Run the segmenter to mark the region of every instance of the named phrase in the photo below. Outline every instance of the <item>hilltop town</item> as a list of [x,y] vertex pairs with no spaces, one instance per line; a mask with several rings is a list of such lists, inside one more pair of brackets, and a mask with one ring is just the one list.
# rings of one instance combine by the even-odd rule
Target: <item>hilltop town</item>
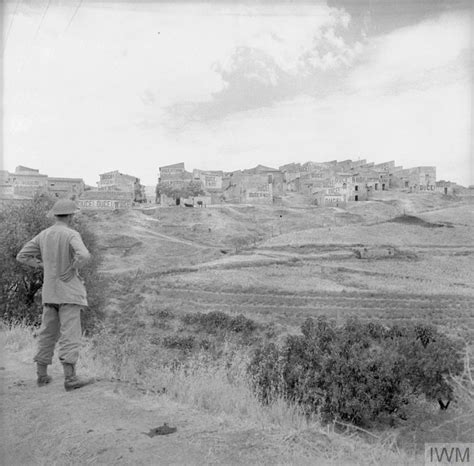
[[52,177],[32,168],[18,166],[13,173],[4,170],[0,171],[0,198],[2,202],[28,200],[39,194],[47,194],[54,198],[70,198],[76,200],[81,208],[94,210],[99,209],[112,210],[129,209],[135,205],[152,204],[164,206],[179,205],[190,207],[223,204],[278,205],[284,196],[293,193],[299,193],[307,204],[321,206],[340,206],[350,202],[367,201],[375,191],[434,192],[450,195],[465,189],[455,183],[436,179],[436,166],[420,166],[406,169],[392,161],[377,164],[363,160],[354,161],[349,159],[341,161],[294,163],[281,166],[277,169],[261,165],[251,168],[231,172],[199,170],[187,171],[183,162],[160,167],[156,186],[143,186],[138,177],[114,171],[100,174],[96,187],[87,186],[81,178]]

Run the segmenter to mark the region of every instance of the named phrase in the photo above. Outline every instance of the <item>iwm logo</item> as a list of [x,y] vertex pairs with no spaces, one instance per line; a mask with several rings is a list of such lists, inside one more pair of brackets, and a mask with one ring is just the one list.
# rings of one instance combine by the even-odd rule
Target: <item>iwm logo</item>
[[459,465],[474,466],[474,443],[430,443],[425,445],[425,466],[432,465]]

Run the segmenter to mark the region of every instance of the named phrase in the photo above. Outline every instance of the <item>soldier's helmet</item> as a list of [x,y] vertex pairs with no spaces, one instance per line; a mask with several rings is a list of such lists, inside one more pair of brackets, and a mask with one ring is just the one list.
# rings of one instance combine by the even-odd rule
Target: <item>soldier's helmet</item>
[[76,213],[80,210],[74,201],[67,199],[60,199],[55,203],[53,207],[49,213],[51,216],[58,215],[68,215]]

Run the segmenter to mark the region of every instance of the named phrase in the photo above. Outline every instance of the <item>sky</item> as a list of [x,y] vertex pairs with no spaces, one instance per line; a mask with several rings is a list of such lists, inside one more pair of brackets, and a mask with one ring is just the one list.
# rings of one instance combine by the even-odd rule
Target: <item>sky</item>
[[199,2],[56,0],[12,0],[3,2],[2,43],[3,112],[2,169],[13,171],[18,164],[34,168],[51,176],[80,177],[94,187],[101,173],[114,170],[137,176],[145,185],[156,185],[159,166],[185,161],[186,169],[235,171],[260,164],[275,167],[292,162],[366,159],[378,163],[392,160],[405,167],[436,165],[438,178],[454,181],[466,186],[474,183],[472,96],[473,58],[473,9],[469,0],[438,0],[216,1]]

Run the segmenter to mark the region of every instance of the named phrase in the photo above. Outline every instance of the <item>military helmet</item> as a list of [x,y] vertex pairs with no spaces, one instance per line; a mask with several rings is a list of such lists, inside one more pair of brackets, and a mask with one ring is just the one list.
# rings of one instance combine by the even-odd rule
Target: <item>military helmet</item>
[[54,205],[50,212],[50,215],[68,215],[76,213],[80,210],[74,201],[67,199],[59,199]]

